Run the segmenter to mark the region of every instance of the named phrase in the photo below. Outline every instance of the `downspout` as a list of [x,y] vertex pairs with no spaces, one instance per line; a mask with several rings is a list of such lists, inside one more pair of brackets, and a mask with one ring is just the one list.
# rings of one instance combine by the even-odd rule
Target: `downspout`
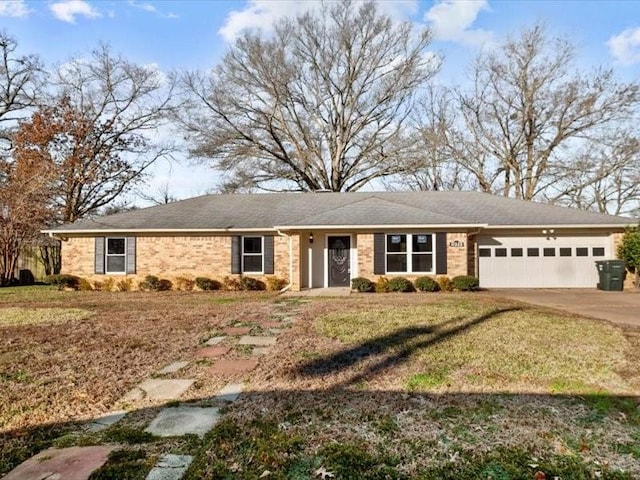
[[293,285],[293,240],[291,236],[284,233],[278,229],[277,232],[279,236],[285,237],[289,239],[289,283],[278,292],[283,293],[289,290]]
[[[474,271],[475,277],[479,278],[479,257],[478,252],[479,250],[477,241],[474,241]],[[475,237],[483,230],[483,228],[479,228],[474,232],[468,232],[468,238]]]

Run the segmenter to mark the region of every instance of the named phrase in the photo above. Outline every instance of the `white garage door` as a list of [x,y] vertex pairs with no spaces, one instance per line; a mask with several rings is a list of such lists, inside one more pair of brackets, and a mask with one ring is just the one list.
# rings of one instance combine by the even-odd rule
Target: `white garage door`
[[613,258],[610,249],[608,236],[560,236],[547,238],[543,236],[479,236],[478,241],[478,258],[480,286],[488,288],[555,288],[578,287],[595,288],[598,282],[598,275],[594,261]]

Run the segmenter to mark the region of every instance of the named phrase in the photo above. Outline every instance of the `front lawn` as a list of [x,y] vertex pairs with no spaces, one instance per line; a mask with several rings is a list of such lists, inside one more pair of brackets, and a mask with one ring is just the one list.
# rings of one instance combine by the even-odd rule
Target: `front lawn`
[[[314,298],[311,304],[266,294],[218,292],[59,292],[43,286],[29,289],[0,289],[0,476],[28,456],[47,447],[115,443],[122,445],[94,478],[143,478],[154,461],[166,452],[196,456],[185,478],[302,479],[328,478],[345,479],[534,479],[542,471],[547,479],[640,478],[640,413],[638,409],[640,333],[599,322],[493,299],[483,294],[393,294],[355,295],[345,298]],[[206,338],[220,334],[223,326],[248,326],[260,333],[258,322],[284,312],[298,321],[280,335],[277,344],[250,375],[241,399],[224,409],[223,421],[201,441],[196,437],[159,439],[143,431],[163,403],[137,403],[123,421],[97,434],[77,434],[79,422],[118,407],[117,400],[133,386],[173,361],[190,358],[193,363],[178,375],[197,380],[182,401],[206,404],[225,382],[206,372],[211,363],[193,356]],[[231,354],[240,358],[251,354],[238,347]]]
[[335,478],[514,479],[552,478],[573,479],[610,478],[637,478],[640,474],[640,413],[638,409],[639,376],[635,368],[638,356],[637,336],[605,323],[492,300],[480,294],[474,295],[382,295],[316,302],[305,323],[299,325],[256,376],[251,393],[231,408],[226,420],[209,435],[187,478],[257,478],[269,471],[268,478],[320,478],[323,471],[335,474]]

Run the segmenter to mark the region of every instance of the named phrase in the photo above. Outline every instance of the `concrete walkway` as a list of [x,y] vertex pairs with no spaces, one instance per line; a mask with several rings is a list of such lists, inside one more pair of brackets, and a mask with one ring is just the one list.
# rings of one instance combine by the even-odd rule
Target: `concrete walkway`
[[595,289],[497,289],[488,291],[488,295],[565,311],[571,313],[609,321],[618,325],[640,327],[640,290],[636,289],[623,292],[608,292]]

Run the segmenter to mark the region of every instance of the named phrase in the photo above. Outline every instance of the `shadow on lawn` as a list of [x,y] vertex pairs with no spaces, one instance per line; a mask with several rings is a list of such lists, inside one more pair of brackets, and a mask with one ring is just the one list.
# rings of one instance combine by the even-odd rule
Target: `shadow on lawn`
[[386,335],[380,336],[328,356],[317,358],[302,364],[295,369],[295,373],[309,377],[319,377],[345,370],[354,365],[371,357],[377,356],[382,357],[363,371],[337,387],[338,388],[357,383],[408,361],[412,355],[419,351],[446,341],[450,338],[465,332],[489,320],[497,315],[509,312],[523,310],[519,307],[497,308],[481,316],[470,319],[459,325],[461,318],[457,317],[432,326],[401,328]]

